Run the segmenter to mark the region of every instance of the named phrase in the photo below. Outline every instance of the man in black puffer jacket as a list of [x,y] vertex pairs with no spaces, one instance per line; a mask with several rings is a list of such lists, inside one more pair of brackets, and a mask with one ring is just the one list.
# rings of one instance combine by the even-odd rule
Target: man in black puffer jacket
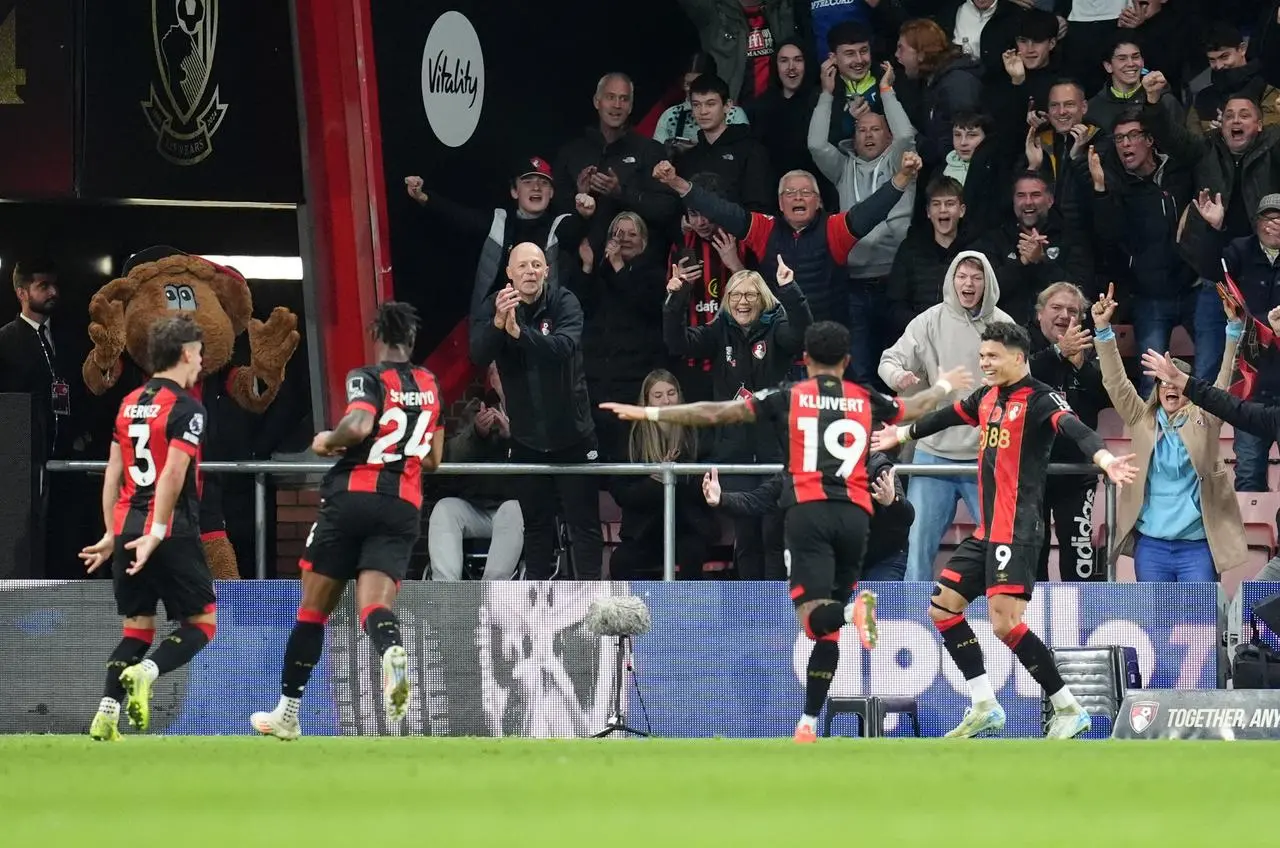
[[[1068,282],[1058,282],[1041,291],[1036,303],[1036,320],[1029,325],[1033,352],[1029,360],[1032,376],[1061,392],[1079,419],[1091,429],[1096,430],[1100,411],[1111,406],[1098,362],[1086,348],[1090,333],[1080,327],[1081,319],[1088,311],[1088,301],[1080,288]],[[1043,518],[1045,527],[1053,520],[1059,546],[1059,566],[1062,581],[1106,580],[1105,570],[1101,568],[1092,542],[1094,505],[1098,483],[1097,475],[1051,475],[1046,483]],[[1070,439],[1055,439],[1050,458],[1051,463],[1089,464],[1089,460]],[[1046,531],[1041,551],[1037,579],[1047,581],[1051,534]]]
[[[598,450],[586,385],[581,344],[583,320],[580,302],[566,287],[548,288],[546,259],[538,245],[523,243],[512,249],[507,274],[512,283],[486,300],[471,324],[470,347],[472,362],[483,367],[495,361],[505,389],[512,444],[511,461],[527,463],[586,463],[598,460]],[[546,475],[521,479],[516,486],[525,525],[526,571],[531,580],[553,578],[557,494],[571,533],[574,565],[579,579],[600,579],[602,566],[602,538],[599,516],[598,481],[591,476]]]

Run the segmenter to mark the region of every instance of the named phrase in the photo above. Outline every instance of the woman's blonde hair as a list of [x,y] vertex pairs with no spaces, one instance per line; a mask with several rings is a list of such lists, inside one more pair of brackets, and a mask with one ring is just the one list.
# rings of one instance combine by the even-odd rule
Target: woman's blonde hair
[[629,211],[625,211],[618,214],[612,221],[609,226],[609,235],[611,237],[620,222],[624,220],[629,221],[634,225],[641,240],[641,248],[642,252],[647,247],[649,240],[649,231],[646,223],[638,214]]
[[[628,451],[630,461],[640,463],[659,463],[667,460],[670,455],[686,461],[693,461],[697,455],[697,434],[695,429],[675,424],[646,421],[633,422],[629,436]],[[648,374],[643,382],[637,403],[641,406],[649,405],[648,397],[653,385],[662,382],[668,383],[676,389],[678,401],[683,402],[684,396],[678,379],[670,372],[664,369],[655,369]]]
[[748,270],[743,270],[735,273],[730,277],[725,287],[722,302],[722,309],[728,306],[730,293],[736,289],[749,285],[755,288],[759,293],[762,313],[768,312],[778,307],[778,301],[759,272]]

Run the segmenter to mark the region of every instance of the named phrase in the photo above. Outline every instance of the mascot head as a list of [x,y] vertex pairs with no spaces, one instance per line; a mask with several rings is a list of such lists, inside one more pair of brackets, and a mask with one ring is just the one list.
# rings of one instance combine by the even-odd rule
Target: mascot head
[[252,300],[246,280],[236,271],[168,247],[155,247],[137,254],[126,264],[123,277],[110,282],[94,296],[94,300],[103,299],[106,306],[122,305],[123,324],[118,330],[123,333],[124,347],[134,361],[146,371],[152,371],[147,348],[148,331],[157,319],[166,315],[190,314],[204,331],[203,377],[223,369],[230,363],[236,337],[245,330],[252,316]]

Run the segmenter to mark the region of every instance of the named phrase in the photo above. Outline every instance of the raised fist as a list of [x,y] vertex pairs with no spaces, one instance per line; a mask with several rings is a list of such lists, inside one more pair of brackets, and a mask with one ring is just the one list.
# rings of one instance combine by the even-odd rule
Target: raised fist
[[424,190],[424,184],[423,180],[420,176],[412,175],[405,178],[406,191],[409,197],[421,204],[428,203],[428,196]]
[[663,160],[655,166],[652,174],[653,178],[664,185],[670,187],[674,184],[678,177],[675,167],[667,160]]

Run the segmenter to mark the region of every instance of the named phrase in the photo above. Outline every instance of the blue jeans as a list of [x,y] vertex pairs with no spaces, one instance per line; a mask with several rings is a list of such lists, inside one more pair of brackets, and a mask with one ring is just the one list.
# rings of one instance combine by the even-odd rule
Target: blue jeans
[[874,563],[869,563],[861,578],[866,581],[874,581],[895,582],[903,580],[907,564],[907,554],[905,550]]
[[886,338],[891,322],[890,310],[885,289],[885,279],[874,278],[867,280],[849,280],[848,317],[851,340],[851,357],[848,378],[865,385],[874,385],[878,383],[877,370],[881,355],[894,340]]
[[[1198,378],[1213,382],[1221,363],[1225,348],[1225,334],[1226,320],[1216,289],[1212,284],[1205,283],[1179,297],[1169,298],[1139,298],[1135,305],[1134,316],[1135,340],[1139,355],[1150,348],[1161,352],[1168,351],[1172,330],[1180,325],[1188,329],[1195,344],[1194,375]],[[1139,392],[1145,399],[1153,388],[1151,379],[1143,375],[1139,384]]]
[[1157,539],[1136,534],[1134,554],[1136,579],[1140,582],[1217,582],[1217,576],[1212,556],[1207,540],[1182,540],[1172,541]]
[[[1234,450],[1236,458],[1235,490],[1241,492],[1268,492],[1268,478],[1269,456],[1271,445],[1275,443],[1275,439],[1261,437],[1236,429],[1234,436]],[[1270,406],[1280,403],[1280,393],[1259,390],[1254,392],[1251,401]]]
[[[963,499],[975,521],[981,519],[976,477],[955,477],[912,476],[908,479],[907,498],[915,509],[915,519],[909,534],[908,557],[905,581],[930,582],[936,578],[934,564],[943,534],[954,519],[958,500]],[[977,460],[952,460],[939,457],[917,447],[912,463],[916,465],[973,465]]]

